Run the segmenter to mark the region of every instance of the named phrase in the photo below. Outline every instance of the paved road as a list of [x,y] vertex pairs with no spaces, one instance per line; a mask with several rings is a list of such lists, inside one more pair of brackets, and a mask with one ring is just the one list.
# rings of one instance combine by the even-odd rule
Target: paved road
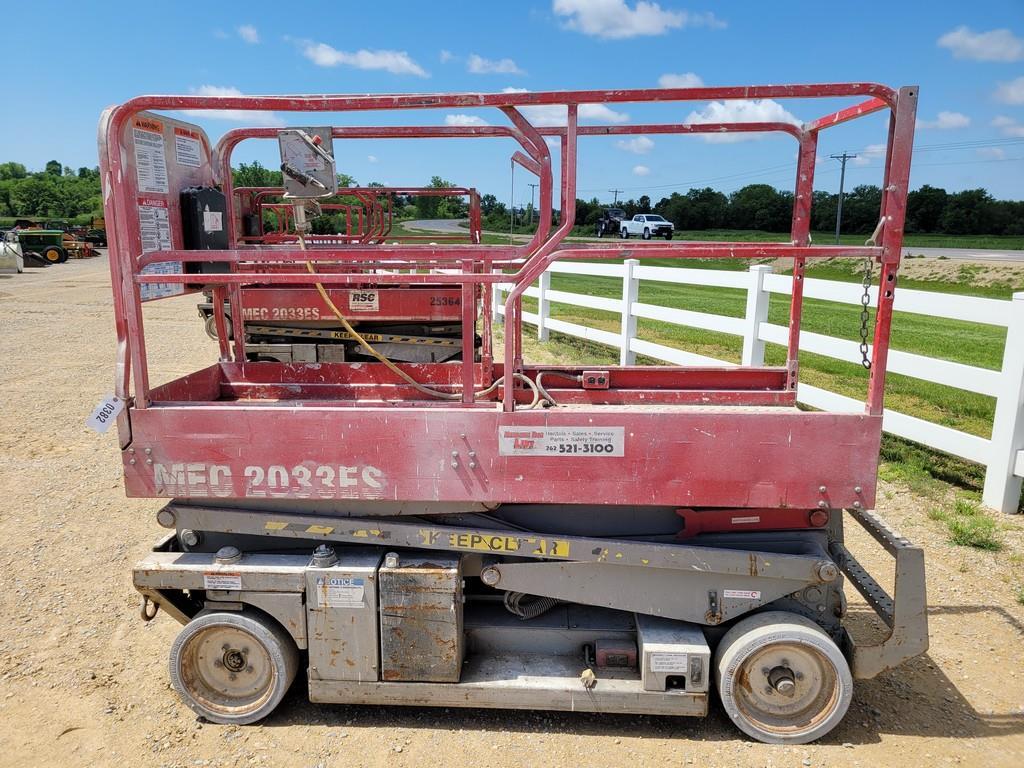
[[404,227],[411,230],[416,230],[450,234],[467,234],[468,219],[436,219],[434,220],[416,220],[405,222]]
[[[911,255],[921,255],[932,258],[944,257],[948,259],[999,261],[1013,262],[1015,261],[1024,262],[1024,250],[994,249],[946,248],[923,247],[904,247],[904,256]],[[450,234],[454,233],[463,234],[467,231],[463,225],[467,220],[439,219],[433,220],[415,220],[404,223],[407,229]]]
[[1024,262],[1024,251],[1018,250],[1002,250],[954,248],[904,247],[903,255],[922,255],[933,258],[944,257],[950,259],[1001,261],[1011,262],[1016,261]]

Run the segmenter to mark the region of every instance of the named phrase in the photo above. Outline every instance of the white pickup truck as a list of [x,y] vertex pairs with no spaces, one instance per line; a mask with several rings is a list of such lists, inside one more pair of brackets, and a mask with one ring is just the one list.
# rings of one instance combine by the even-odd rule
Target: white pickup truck
[[651,214],[637,214],[630,220],[621,220],[620,237],[626,239],[633,235],[641,236],[645,240],[654,237],[663,237],[667,240],[671,240],[674,232],[674,225],[659,215]]

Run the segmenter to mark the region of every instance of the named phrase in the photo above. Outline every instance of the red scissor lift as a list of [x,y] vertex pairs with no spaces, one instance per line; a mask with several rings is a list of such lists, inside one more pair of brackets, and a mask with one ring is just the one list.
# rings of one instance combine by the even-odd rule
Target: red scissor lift
[[[338,189],[340,202],[317,201],[316,213],[344,215],[344,231],[305,235],[305,242],[311,245],[429,242],[480,244],[481,240],[480,198],[476,190],[462,187],[350,187]],[[349,291],[334,292],[332,300],[348,308],[359,331],[393,359],[405,362],[440,362],[461,356],[460,293],[458,287],[432,286],[377,286],[369,277],[358,293],[361,300],[353,304]],[[338,322],[313,286],[296,286],[285,291],[278,286],[253,284],[241,289],[247,359],[285,362],[339,362],[368,356],[349,332],[332,329]],[[239,244],[278,245],[298,242],[294,218],[294,205],[284,197],[284,187],[243,187],[233,189],[235,203],[228,226]],[[468,225],[463,233],[394,234],[393,206],[397,197],[467,198]],[[206,300],[197,306],[210,338],[218,338],[211,291],[207,291]],[[265,213],[273,213],[277,229],[266,231]],[[226,324],[231,338],[230,308],[225,305]]]
[[[133,99],[105,113],[99,130],[118,344],[117,394],[129,403],[117,421],[128,496],[171,499],[156,517],[171,532],[133,571],[147,619],[160,607],[185,625],[171,651],[171,680],[188,705],[214,722],[254,722],[274,709],[302,665],[313,701],[704,715],[713,689],[737,726],[758,740],[801,743],[823,736],[846,714],[854,678],[871,678],[927,648],[923,554],[874,513],[887,351],[909,176],[918,89],[849,84],[478,94],[247,97],[150,96]],[[178,191],[193,185],[221,186],[233,222],[230,157],[240,140],[278,136],[271,128],[230,130],[213,149],[199,129],[151,111],[221,109],[306,113],[408,110],[489,108],[507,117],[508,126],[342,126],[324,130],[335,139],[506,138],[520,145],[511,159],[539,177],[540,227],[527,244],[503,246],[350,242],[247,244],[232,230],[227,249],[196,251],[180,247]],[[788,361],[781,367],[549,366],[524,363],[521,332],[522,294],[555,260],[624,258],[793,258]],[[779,130],[796,138],[798,153],[791,241],[783,243],[567,243],[574,221],[578,138],[597,135],[718,133]],[[144,338],[143,299],[206,288],[240,328],[254,284],[271,298],[314,287],[338,325],[347,323],[346,293],[375,288],[458,292],[462,355],[444,363],[289,363],[248,361],[241,333],[231,340],[218,312],[219,361],[164,385],[150,385]],[[807,412],[796,407],[803,276],[808,258],[864,257],[881,266],[869,382],[864,413]],[[866,246],[811,246],[809,225],[818,134],[824,129],[885,109],[890,113],[879,228]],[[577,125],[580,104],[842,97],[855,103],[802,126],[780,123]],[[895,559],[895,584],[890,596],[843,544],[844,521],[859,522]],[[889,630],[881,641],[856,642],[846,627],[845,580],[855,585]],[[487,287],[507,282],[505,348],[493,355]],[[199,136],[202,152],[185,152],[186,165],[155,148],[183,134]],[[522,107],[562,105],[565,126],[537,128]],[[554,178],[549,140],[558,150],[560,223],[553,232]],[[170,234],[162,240],[146,233],[162,215]],[[167,158],[164,183],[152,167],[161,154]],[[197,274],[195,265],[212,262],[220,269]]]

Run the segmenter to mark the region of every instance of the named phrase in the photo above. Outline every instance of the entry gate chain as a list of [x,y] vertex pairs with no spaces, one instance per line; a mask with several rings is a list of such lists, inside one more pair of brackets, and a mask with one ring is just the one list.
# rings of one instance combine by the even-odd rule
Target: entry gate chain
[[[870,256],[864,256],[862,284],[863,290],[860,302],[862,306],[860,314],[860,351],[862,358],[862,366],[869,371],[872,367],[869,355],[868,334],[869,323],[870,291],[872,280],[873,265]],[[872,246],[876,245],[886,221],[886,216],[882,215],[870,237],[866,240],[865,245]]]

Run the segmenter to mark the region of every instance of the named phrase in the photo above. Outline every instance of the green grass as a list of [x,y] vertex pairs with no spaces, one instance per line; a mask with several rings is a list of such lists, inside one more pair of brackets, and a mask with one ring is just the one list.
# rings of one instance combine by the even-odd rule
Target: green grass
[[[899,313],[895,315],[891,342],[896,349],[994,370],[1000,369],[1006,330],[992,326]],[[887,406],[893,409],[983,437],[990,436],[994,407],[993,398],[892,373],[887,378]],[[745,292],[741,290],[642,281],[638,300],[645,303],[740,318],[745,312]],[[638,338],[732,362],[739,362],[742,342],[738,336],[642,319],[638,321]],[[802,351],[801,356],[801,381],[861,400],[865,396],[868,374],[861,366]],[[805,301],[802,330],[850,340],[859,340],[859,307],[809,299]],[[556,290],[613,298],[621,297],[621,282],[608,278],[554,274],[550,285]],[[616,333],[621,326],[618,314],[552,302],[551,315],[558,319]],[[772,295],[769,308],[769,322],[784,326],[788,323],[788,298],[783,295]],[[785,348],[769,344],[766,351],[766,364],[779,365],[785,362]],[[536,301],[528,298],[523,301],[528,311],[536,311]],[[616,354],[606,348],[600,354],[611,361]]]
[[928,512],[928,518],[941,522],[946,526],[950,542],[956,545],[991,551],[997,551],[1003,548],[998,524],[995,519],[984,512],[977,501],[965,498],[957,498],[951,507],[934,508]]

